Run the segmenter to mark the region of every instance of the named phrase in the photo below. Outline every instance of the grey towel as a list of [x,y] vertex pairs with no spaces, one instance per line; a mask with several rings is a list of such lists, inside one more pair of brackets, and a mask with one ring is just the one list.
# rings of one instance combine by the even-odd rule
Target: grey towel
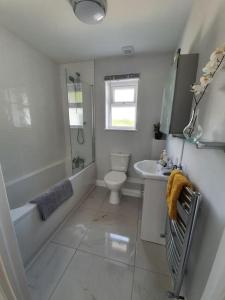
[[70,180],[66,179],[66,180],[61,181],[50,188],[45,192],[31,200],[30,203],[34,203],[37,204],[37,208],[38,208],[41,219],[44,221],[65,201],[70,198],[73,194],[73,189]]

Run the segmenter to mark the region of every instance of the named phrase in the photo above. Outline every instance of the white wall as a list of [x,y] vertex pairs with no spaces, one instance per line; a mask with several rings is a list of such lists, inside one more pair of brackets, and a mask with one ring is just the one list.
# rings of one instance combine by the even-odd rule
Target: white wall
[[[61,104],[60,97],[60,86],[58,66],[52,61],[4,29],[0,27],[0,58],[1,64],[0,81],[0,161],[2,165],[11,207],[21,205],[33,196],[65,176],[65,167],[63,161],[65,158],[65,147]],[[46,168],[49,176],[44,176]]]
[[[203,201],[197,231],[194,240],[194,245],[191,254],[189,267],[185,282],[184,290],[188,300],[199,300],[204,289],[223,231],[225,224],[225,203],[224,199],[225,191],[225,152],[216,150],[198,150],[192,145],[185,143],[182,164],[185,171],[203,195]],[[183,53],[199,52],[200,56],[198,78],[202,71],[201,70],[208,60],[211,52],[217,47],[222,46],[225,42],[224,27],[225,29],[225,19],[224,14],[225,8],[225,4],[224,0],[207,1],[207,6],[204,0],[195,0],[194,5],[180,44]],[[207,94],[201,105],[200,112],[201,122],[205,131],[204,139],[221,141],[225,141],[225,72],[218,73]],[[182,141],[170,137],[168,143],[168,150],[171,157],[176,158],[181,156]]]
[[[151,154],[153,133],[153,123],[158,122],[160,118],[163,89],[168,73],[172,55],[169,53],[158,55],[139,55],[131,57],[114,57],[95,61],[95,86],[96,120],[96,152],[97,174],[97,179],[103,179],[105,174],[110,168],[110,152],[114,151],[118,151],[127,153],[131,153],[132,157],[129,169],[129,176],[133,177],[137,177],[133,169],[133,163],[139,160],[147,159],[151,158]],[[125,74],[128,73],[140,73],[140,81],[138,101],[138,123],[136,132],[105,130],[105,96],[104,75]]]

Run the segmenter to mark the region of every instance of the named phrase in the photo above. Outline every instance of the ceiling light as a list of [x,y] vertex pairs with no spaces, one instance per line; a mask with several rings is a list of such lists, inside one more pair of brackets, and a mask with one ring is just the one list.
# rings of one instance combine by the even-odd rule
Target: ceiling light
[[80,21],[81,21],[87,24],[97,24],[103,21],[104,18],[106,14],[106,0],[71,0],[71,2],[73,9],[74,13]]

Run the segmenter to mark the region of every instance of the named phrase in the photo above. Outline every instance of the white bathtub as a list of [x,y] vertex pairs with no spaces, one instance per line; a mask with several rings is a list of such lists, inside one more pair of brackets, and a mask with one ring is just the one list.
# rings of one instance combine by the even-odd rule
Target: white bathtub
[[11,210],[11,215],[14,225],[21,253],[25,266],[29,264],[29,263],[35,255],[56,229],[63,221],[70,212],[78,206],[80,201],[86,196],[95,185],[96,177],[96,168],[94,163],[93,163],[79,173],[69,178],[72,184],[74,192],[74,195],[69,199],[54,212],[46,221],[41,221],[36,205],[28,203],[23,206]]

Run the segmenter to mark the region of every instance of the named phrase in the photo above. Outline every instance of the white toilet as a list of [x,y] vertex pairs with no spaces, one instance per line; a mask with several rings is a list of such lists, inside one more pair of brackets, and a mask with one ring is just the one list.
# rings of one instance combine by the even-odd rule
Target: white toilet
[[109,189],[111,192],[110,196],[109,201],[112,204],[119,204],[120,200],[120,190],[122,186],[125,182],[127,178],[126,173],[127,172],[130,155],[131,154],[119,153],[111,153],[111,167],[112,171],[109,172],[105,175],[104,180],[106,185]]

